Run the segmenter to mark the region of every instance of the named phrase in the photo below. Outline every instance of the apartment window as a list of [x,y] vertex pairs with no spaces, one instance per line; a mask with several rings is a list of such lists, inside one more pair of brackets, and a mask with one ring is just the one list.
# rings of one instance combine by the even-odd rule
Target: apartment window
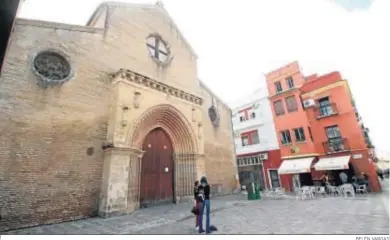
[[294,82],[292,77],[288,77],[287,79],[286,77],[286,82],[289,89],[294,88]]
[[285,130],[280,132],[281,142],[283,144],[290,144],[292,142],[291,139],[290,131],[289,130]]
[[276,82],[275,85],[276,93],[282,92],[283,91],[282,86],[280,81]]
[[256,118],[256,116],[255,112],[252,112],[250,116],[252,116],[249,118],[254,119]]
[[335,126],[332,126],[325,128],[328,139],[327,144],[324,146],[327,146],[326,152],[336,152],[346,150],[347,145],[346,147],[344,140],[342,139],[340,131],[338,126],[337,125],[333,125]]
[[244,166],[253,165],[257,165],[261,164],[261,160],[260,162],[259,157],[250,157],[246,158],[243,158],[237,159],[237,162],[238,166]]
[[333,110],[329,100],[329,97],[325,97],[318,100],[320,115],[321,116],[328,116],[333,114]]
[[282,100],[278,100],[274,102],[273,103],[276,117],[277,116],[285,114],[285,112]]
[[313,141],[312,130],[311,132],[311,127],[308,127],[308,131],[310,136],[311,141]]
[[242,146],[246,146],[249,145],[249,136],[241,136],[242,144]]
[[259,144],[260,140],[259,142],[259,138],[258,131],[255,131],[251,133],[252,143],[253,144]]
[[244,116],[240,116],[240,122],[241,122],[245,121],[245,117]]
[[298,107],[297,102],[295,96],[290,96],[286,98],[285,99],[287,110],[289,112],[294,112],[298,111]]
[[259,144],[259,137],[257,129],[256,131],[248,132],[249,133],[244,133],[241,137],[242,142],[242,146],[252,145],[255,144]]
[[338,126],[336,125],[332,126],[330,126],[325,128],[328,140],[336,139],[340,139],[341,138],[341,134]]
[[305,139],[304,129],[301,127],[302,128],[298,128],[294,129],[294,133],[296,141],[297,142],[303,142],[307,139]]

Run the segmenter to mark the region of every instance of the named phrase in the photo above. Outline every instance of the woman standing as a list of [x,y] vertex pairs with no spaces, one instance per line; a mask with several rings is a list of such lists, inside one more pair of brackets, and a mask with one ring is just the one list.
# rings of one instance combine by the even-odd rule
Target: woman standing
[[194,186],[194,204],[196,212],[198,211],[198,214],[195,213],[196,218],[195,219],[195,228],[198,232],[199,228],[199,206],[198,193],[199,195],[198,189],[199,185],[199,181],[195,181]]
[[198,188],[198,196],[197,198],[200,204],[199,226],[199,228],[198,232],[202,233],[204,232],[203,225],[203,216],[205,208],[206,208],[206,234],[211,233],[210,224],[210,187],[207,181],[207,178],[203,176],[200,181],[200,184]]

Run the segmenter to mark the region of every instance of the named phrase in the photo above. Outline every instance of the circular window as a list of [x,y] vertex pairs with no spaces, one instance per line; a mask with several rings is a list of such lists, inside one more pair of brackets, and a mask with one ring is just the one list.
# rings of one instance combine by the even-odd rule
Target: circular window
[[208,114],[210,119],[214,126],[214,127],[218,127],[219,125],[219,118],[216,108],[213,106],[211,106],[208,111]]
[[157,60],[162,63],[164,63],[168,61],[169,55],[170,53],[166,43],[162,39],[161,37],[156,35],[152,35],[147,38],[147,46],[150,56],[152,56],[152,58]]
[[35,58],[33,63],[34,69],[38,75],[46,81],[57,82],[61,82],[66,81],[70,77],[71,71],[71,67],[69,63],[66,58],[61,55],[57,53],[48,51],[45,51],[38,54]]

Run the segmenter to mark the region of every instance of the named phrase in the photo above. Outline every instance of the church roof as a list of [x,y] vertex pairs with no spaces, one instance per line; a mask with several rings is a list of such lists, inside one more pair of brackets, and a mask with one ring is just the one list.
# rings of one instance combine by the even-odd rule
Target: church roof
[[193,56],[193,57],[197,58],[197,54],[195,52],[192,47],[181,32],[166,9],[165,10],[164,4],[160,1],[158,1],[154,4],[147,4],[131,3],[125,2],[107,1],[109,2],[104,2],[99,5],[94,12],[90,18],[87,23],[89,26],[97,14],[98,15],[103,9],[112,7],[116,7],[131,8],[135,9],[139,8],[140,9],[144,8],[155,9],[161,11],[166,17],[171,26],[177,31],[178,35],[186,46],[187,48]]

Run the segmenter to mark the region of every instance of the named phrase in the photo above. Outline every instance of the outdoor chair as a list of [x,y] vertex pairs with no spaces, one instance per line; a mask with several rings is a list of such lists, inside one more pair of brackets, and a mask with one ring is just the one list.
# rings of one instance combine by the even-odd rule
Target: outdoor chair
[[324,186],[318,186],[316,189],[316,194],[320,195],[321,196],[326,196],[327,195],[326,190]]
[[315,197],[316,191],[316,187],[314,186],[309,186],[309,188],[312,194],[313,198]]
[[356,188],[356,193],[367,194],[368,194],[367,187],[366,185],[358,185],[357,190]]
[[297,199],[302,199],[300,200],[307,199],[313,199],[314,197],[314,195],[310,188],[310,187],[305,186],[301,188],[300,188],[297,195]]
[[338,188],[334,186],[328,185],[327,187],[330,195],[333,196],[335,196],[340,195],[340,191],[341,192]]
[[275,188],[273,192],[274,197],[280,197],[285,195],[285,189],[283,188]]
[[343,196],[344,194],[344,197],[348,197],[348,194],[352,196],[353,197],[355,197],[355,193],[354,188],[351,184],[345,184],[341,186],[340,189],[342,193]]

